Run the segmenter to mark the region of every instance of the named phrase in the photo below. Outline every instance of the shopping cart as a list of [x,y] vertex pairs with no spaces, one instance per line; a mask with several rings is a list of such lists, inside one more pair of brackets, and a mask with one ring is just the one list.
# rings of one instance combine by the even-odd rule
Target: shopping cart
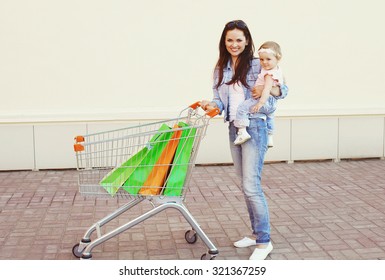
[[[125,128],[80,136],[75,137],[74,149],[76,153],[79,187],[79,192],[84,196],[129,199],[128,203],[95,223],[88,229],[79,243],[73,246],[72,251],[75,257],[82,259],[92,259],[91,251],[97,246],[153,216],[167,209],[172,208],[180,212],[192,228],[185,232],[185,240],[191,244],[195,243],[198,235],[208,248],[208,253],[202,254],[201,259],[215,259],[218,253],[217,249],[204,232],[184,204],[186,194],[200,143],[205,134],[210,119],[219,113],[218,108],[204,113],[200,108],[200,102],[196,102],[180,112],[177,118],[133,126]],[[102,227],[141,202],[148,201],[153,206],[151,210],[108,232],[102,234]],[[96,230],[96,239],[91,240],[91,236]]]

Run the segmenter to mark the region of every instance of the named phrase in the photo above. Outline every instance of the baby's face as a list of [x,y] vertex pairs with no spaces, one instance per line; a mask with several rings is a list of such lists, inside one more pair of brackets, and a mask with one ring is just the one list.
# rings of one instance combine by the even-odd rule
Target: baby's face
[[260,61],[262,68],[266,70],[270,70],[276,67],[278,63],[278,60],[274,54],[266,52],[260,52],[259,55]]

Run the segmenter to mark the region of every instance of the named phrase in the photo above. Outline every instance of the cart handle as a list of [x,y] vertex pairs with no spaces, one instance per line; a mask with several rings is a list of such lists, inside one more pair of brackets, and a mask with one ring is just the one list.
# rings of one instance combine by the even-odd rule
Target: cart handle
[[[220,112],[219,108],[216,108],[206,111],[206,115],[212,118],[219,114]],[[201,106],[201,102],[199,101],[198,101],[194,103],[189,106],[191,108],[194,110]]]

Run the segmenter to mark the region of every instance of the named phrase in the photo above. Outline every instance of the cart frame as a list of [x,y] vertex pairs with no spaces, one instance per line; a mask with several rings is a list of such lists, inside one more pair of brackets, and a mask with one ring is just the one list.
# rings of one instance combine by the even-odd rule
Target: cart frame
[[[118,209],[96,222],[85,232],[80,242],[73,246],[72,252],[75,257],[82,259],[92,259],[92,250],[97,246],[167,209],[171,208],[179,211],[186,221],[190,224],[191,228],[185,232],[185,240],[191,244],[196,243],[198,235],[207,247],[208,251],[202,255],[200,259],[215,259],[219,252],[202,229],[184,204],[186,193],[190,180],[200,142],[205,135],[210,119],[219,113],[218,109],[213,110],[199,114],[200,102],[196,102],[180,112],[177,118],[137,125],[116,130],[112,130],[75,137],[74,149],[76,153],[77,167],[79,174],[79,192],[84,196],[107,197],[105,198],[117,197],[130,200]],[[147,144],[140,141],[147,141],[155,132],[148,127],[157,127],[164,123],[177,123],[182,120],[187,122],[189,128],[196,128],[197,132],[194,136],[194,144],[187,168],[187,174],[180,195],[168,196],[161,193],[157,195],[130,194],[117,186],[112,186],[114,192],[111,196],[111,190],[100,185],[100,177],[111,174],[107,171],[119,167],[123,160],[132,154],[134,150],[127,150],[127,148],[138,150]],[[145,200],[151,203],[153,209],[106,233],[102,234],[101,228],[108,223]],[[91,240],[91,235],[96,231],[96,239]],[[169,131],[177,131],[181,128],[173,128]],[[174,168],[172,162],[170,168]],[[164,189],[165,185],[160,187]]]

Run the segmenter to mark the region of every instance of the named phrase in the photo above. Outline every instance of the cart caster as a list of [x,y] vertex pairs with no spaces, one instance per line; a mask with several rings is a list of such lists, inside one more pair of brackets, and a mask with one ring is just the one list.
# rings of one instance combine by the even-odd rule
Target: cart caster
[[92,255],[93,254],[89,253],[86,255],[81,255],[83,256],[79,259],[84,260],[91,260],[92,259]]
[[72,252],[75,257],[80,258],[82,257],[82,252],[79,252],[79,245],[81,244],[77,243],[79,244],[74,245],[72,249]]
[[78,258],[82,258],[83,256],[83,252],[86,247],[87,244],[91,242],[92,241],[88,238],[82,238],[80,242],[80,243],[75,244],[72,249],[72,252],[74,256]]
[[187,232],[186,230],[185,237],[186,241],[190,244],[194,244],[197,240],[197,235],[195,231],[193,230],[188,230]]
[[210,255],[206,253],[205,253],[201,256],[201,260],[214,260],[216,259],[216,255]]

